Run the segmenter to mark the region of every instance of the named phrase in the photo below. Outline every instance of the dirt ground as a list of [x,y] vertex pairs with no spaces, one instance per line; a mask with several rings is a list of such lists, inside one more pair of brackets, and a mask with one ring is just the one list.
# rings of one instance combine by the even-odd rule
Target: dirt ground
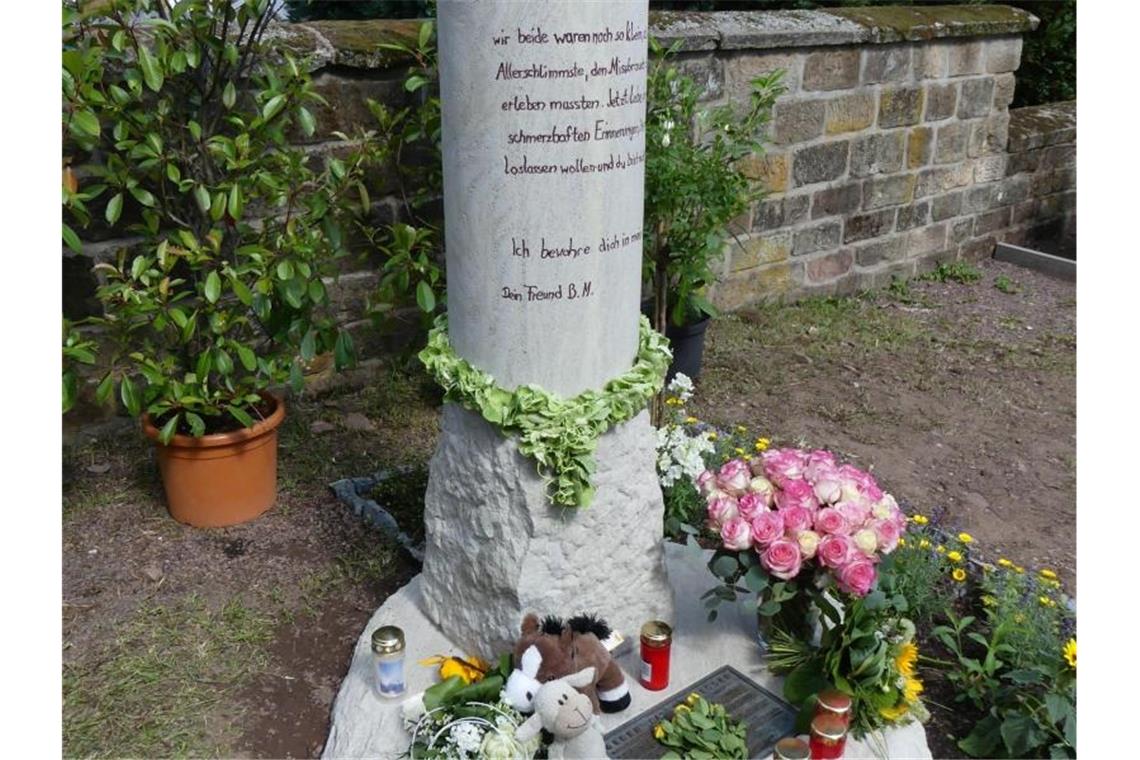
[[[64,453],[63,568],[64,754],[68,756],[146,756],[304,757],[318,755],[327,732],[330,704],[348,666],[354,642],[375,608],[419,569],[392,544],[359,523],[326,489],[334,479],[427,460],[437,436],[439,397],[422,374],[375,366],[291,405],[281,438],[279,503],[250,525],[221,530],[194,530],[175,523],[166,515],[150,452],[131,425],[68,445]],[[1075,573],[1075,287],[1009,265],[985,262],[978,282],[915,282],[872,297],[775,306],[717,320],[709,331],[705,367],[693,408],[702,417],[724,425],[744,424],[776,441],[828,447],[869,468],[910,510],[942,514],[943,524],[972,532],[986,556],[1007,556],[1028,567],[1056,568],[1071,591]]]
[[1058,572],[1071,593],[1075,591],[1076,428],[1075,286],[1005,263],[988,261],[980,264],[981,279],[973,283],[918,281],[874,297],[766,308],[717,321],[709,332],[705,366],[694,406],[700,416],[721,424],[743,423],[779,441],[831,448],[872,469],[884,487],[912,511],[941,514],[944,525],[976,536],[982,554],[993,560],[1003,555],[1029,568],[1049,567]]

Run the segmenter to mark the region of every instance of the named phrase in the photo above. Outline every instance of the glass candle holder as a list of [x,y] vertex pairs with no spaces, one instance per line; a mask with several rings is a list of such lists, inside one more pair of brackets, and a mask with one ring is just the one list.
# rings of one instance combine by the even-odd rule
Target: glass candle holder
[[850,696],[836,689],[825,689],[818,694],[814,715],[834,714],[841,718],[846,729],[850,724],[852,701]]
[[404,670],[405,642],[403,630],[395,626],[381,626],[372,633],[371,646],[373,654],[374,685],[376,693],[381,697],[390,698],[401,696],[406,690]]
[[843,757],[846,740],[846,724],[842,718],[834,714],[825,714],[814,717],[811,724],[809,744],[811,760],[837,760]]
[[643,687],[649,690],[662,690],[668,686],[670,666],[672,633],[671,627],[662,621],[650,621],[641,628],[640,639],[641,672],[639,681]]

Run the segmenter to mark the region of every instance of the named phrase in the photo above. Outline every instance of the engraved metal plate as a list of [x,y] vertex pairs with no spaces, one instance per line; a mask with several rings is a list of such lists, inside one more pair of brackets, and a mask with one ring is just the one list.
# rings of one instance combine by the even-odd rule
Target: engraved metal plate
[[783,737],[792,735],[797,711],[790,704],[745,676],[731,666],[724,666],[608,733],[605,738],[608,755],[615,760],[635,758],[649,760],[662,757],[669,749],[653,738],[653,727],[660,721],[672,716],[674,708],[692,692],[696,692],[709,701],[721,704],[732,718],[744,721],[747,727],[747,744],[750,758],[764,758],[770,756],[776,742]]

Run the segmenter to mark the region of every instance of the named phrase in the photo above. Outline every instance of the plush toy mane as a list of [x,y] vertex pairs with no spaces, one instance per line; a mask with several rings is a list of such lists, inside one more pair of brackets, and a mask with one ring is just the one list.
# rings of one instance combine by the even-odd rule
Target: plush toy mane
[[561,634],[564,627],[564,623],[562,619],[553,615],[547,615],[542,620],[540,626],[540,630],[542,634],[557,636]]
[[566,624],[574,633],[591,633],[595,635],[599,641],[603,641],[611,635],[611,629],[607,623],[592,613],[582,613],[569,619]]

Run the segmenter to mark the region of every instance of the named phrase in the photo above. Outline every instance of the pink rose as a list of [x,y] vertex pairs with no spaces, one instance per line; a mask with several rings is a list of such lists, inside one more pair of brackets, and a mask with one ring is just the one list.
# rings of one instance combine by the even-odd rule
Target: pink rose
[[848,563],[854,550],[853,544],[848,536],[844,535],[833,534],[826,535],[820,540],[817,551],[817,558],[825,567],[836,568],[841,567]]
[[877,550],[879,545],[879,541],[877,533],[871,528],[864,528],[853,534],[852,539],[857,549],[868,556],[873,556]]
[[754,519],[759,515],[765,512],[769,511],[768,505],[764,498],[761,494],[754,492],[747,492],[739,498],[738,503],[740,516],[750,521]]
[[816,497],[813,487],[806,481],[801,479],[789,481],[775,496],[777,507],[782,509],[794,506],[803,507],[813,511],[819,507],[819,502]]
[[806,458],[805,452],[795,449],[777,449],[764,452],[761,456],[764,464],[764,473],[767,478],[781,488],[785,488],[790,481],[802,479]]
[[870,590],[875,582],[877,574],[875,566],[868,558],[858,557],[839,569],[837,579],[840,590],[860,596],[865,596]]
[[751,473],[746,462],[740,459],[734,459],[725,463],[718,472],[717,481],[720,488],[734,496],[738,496],[745,492],[751,479]]
[[810,559],[815,557],[821,539],[819,534],[810,530],[803,530],[796,534],[796,539],[804,559]]
[[897,523],[891,520],[877,520],[872,523],[872,527],[878,537],[879,545],[879,549],[885,554],[889,554],[897,547],[901,534]]
[[874,478],[868,473],[849,464],[844,464],[839,469],[839,474],[844,478],[855,482],[860,492],[868,498],[872,503],[877,501],[882,498],[883,494]]
[[702,496],[709,496],[711,491],[716,488],[716,474],[710,470],[704,470],[698,477],[696,481],[696,485]]
[[794,535],[801,531],[812,529],[813,523],[813,512],[805,507],[797,506],[792,506],[778,511],[782,515],[785,529],[789,534]]
[[770,507],[774,502],[774,486],[766,478],[759,476],[751,478],[748,488],[749,491],[757,494],[763,498],[765,505]]
[[739,511],[737,501],[729,496],[722,496],[709,501],[707,511],[709,526],[715,530],[719,531],[727,521],[739,516]]
[[849,526],[854,530],[864,525],[871,516],[871,509],[869,505],[860,498],[854,500],[842,501],[834,507],[844,518]]
[[849,533],[851,529],[843,515],[837,509],[828,507],[815,512],[814,523],[815,530],[823,534],[845,534]]
[[827,477],[836,474],[837,467],[834,456],[831,452],[821,449],[810,452],[806,457],[805,476],[810,482],[814,483]]
[[739,516],[730,519],[723,524],[720,533],[723,544],[725,548],[736,551],[742,551],[752,548],[751,525],[747,520]]
[[766,548],[761,555],[761,565],[774,576],[784,580],[790,580],[800,573],[803,558],[799,546],[796,542],[785,539],[778,539]]
[[767,546],[784,535],[784,522],[782,517],[778,512],[766,511],[753,519],[751,523],[752,529],[752,538],[754,543],[762,547]]

